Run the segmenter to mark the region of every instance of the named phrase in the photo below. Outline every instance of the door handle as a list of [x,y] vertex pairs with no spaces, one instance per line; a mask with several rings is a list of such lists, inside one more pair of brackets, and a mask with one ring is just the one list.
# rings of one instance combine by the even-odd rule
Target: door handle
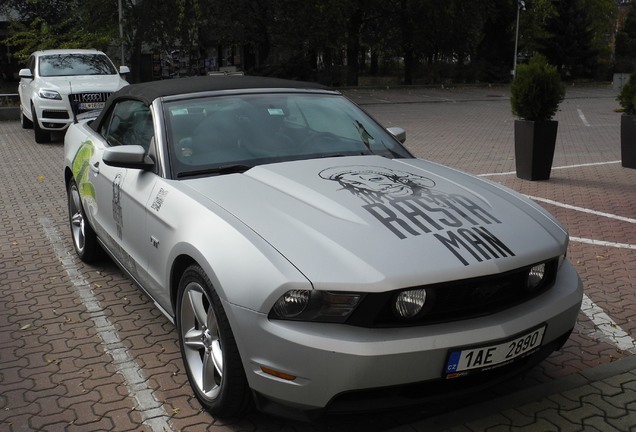
[[97,161],[92,164],[90,164],[90,169],[95,173],[99,173],[99,161]]

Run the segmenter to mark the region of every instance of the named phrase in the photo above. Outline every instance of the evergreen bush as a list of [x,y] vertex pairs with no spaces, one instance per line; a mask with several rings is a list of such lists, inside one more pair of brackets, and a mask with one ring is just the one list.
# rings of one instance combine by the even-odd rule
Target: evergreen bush
[[523,119],[531,121],[543,121],[552,119],[565,95],[565,87],[556,68],[548,63],[546,58],[540,54],[535,54],[527,64],[518,65],[515,77],[511,85],[511,106],[513,114]]
[[636,115],[636,71],[630,75],[630,77],[628,81],[622,88],[617,98],[622,108],[624,113],[630,115]]

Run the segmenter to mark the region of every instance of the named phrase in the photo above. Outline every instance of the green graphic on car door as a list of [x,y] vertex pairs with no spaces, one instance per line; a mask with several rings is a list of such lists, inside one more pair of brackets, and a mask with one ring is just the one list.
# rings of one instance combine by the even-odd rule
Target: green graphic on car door
[[92,198],[94,201],[96,196],[93,184],[91,183],[88,175],[89,171],[90,159],[94,153],[94,146],[92,141],[88,140],[82,143],[73,160],[72,167],[73,175],[78,186],[81,198]]

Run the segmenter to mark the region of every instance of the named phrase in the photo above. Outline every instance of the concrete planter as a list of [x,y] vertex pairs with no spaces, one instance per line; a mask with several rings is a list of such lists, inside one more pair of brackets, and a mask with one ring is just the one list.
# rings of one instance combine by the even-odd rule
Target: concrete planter
[[631,115],[623,114],[621,117],[621,163],[623,167],[636,169],[636,115]]
[[553,120],[541,121],[515,120],[514,137],[515,135],[515,151],[516,173],[518,178],[529,180],[548,180],[550,177],[556,141],[558,122]]

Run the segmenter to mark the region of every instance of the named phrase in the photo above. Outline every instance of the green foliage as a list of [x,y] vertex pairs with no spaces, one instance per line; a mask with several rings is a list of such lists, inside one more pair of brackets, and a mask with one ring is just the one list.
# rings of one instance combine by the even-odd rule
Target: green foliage
[[547,57],[550,62],[559,66],[561,76],[570,80],[585,78],[593,78],[598,67],[599,51],[594,49],[593,42],[594,37],[593,28],[592,14],[580,0],[560,0],[556,5],[556,15],[547,20],[545,25],[548,35],[540,41],[539,51]]
[[528,64],[522,64],[517,67],[516,75],[511,85],[511,105],[513,114],[521,118],[532,121],[540,121],[552,119],[565,95],[565,87],[556,68],[549,64],[543,55],[535,54]]
[[[123,40],[119,38],[118,2],[113,0],[0,0],[0,11],[11,11],[16,20],[8,44],[10,53],[22,59],[35,49],[70,47],[90,47],[117,52],[122,44],[134,77],[144,66],[144,56],[148,51],[169,52],[176,49],[195,58],[218,55],[218,59],[227,61],[240,54],[241,65],[250,73],[264,74],[269,71],[306,79],[322,79],[328,84],[355,84],[360,73],[389,75],[405,83],[471,82],[475,80],[501,82],[508,80],[513,51],[518,0],[318,0],[311,2],[286,0],[123,0]],[[607,70],[611,59],[607,35],[614,33],[616,5],[613,0],[527,0],[519,15],[519,53],[522,57],[537,50],[548,56],[551,62],[569,71],[572,79],[594,71],[597,57],[604,56]],[[629,30],[617,34],[617,49],[624,47],[623,61],[634,59],[632,45],[623,42],[629,35]]]
[[4,42],[11,50],[12,55],[20,62],[24,62],[33,51],[45,49],[72,48],[88,48],[105,49],[112,44],[116,37],[117,22],[113,18],[113,13],[116,9],[116,4],[84,0],[0,0],[0,8],[6,13],[10,10],[9,16],[16,18],[10,21],[10,28],[9,35]]
[[624,113],[630,115],[636,115],[636,72],[631,74],[630,78],[626,84],[622,88],[617,98],[622,108]]
[[77,48],[90,48],[105,49],[111,43],[113,38],[110,34],[105,34],[85,32],[77,30],[74,31],[65,29],[65,23],[57,25],[52,25],[39,18],[35,18],[28,25],[15,21],[11,23],[11,36],[4,41],[9,46],[15,49],[13,54],[19,62],[24,63],[32,52],[37,50],[52,49]]
[[636,60],[633,55],[636,51],[636,7],[632,6],[626,16],[622,28],[617,32],[616,37],[615,53],[616,57],[616,70],[619,72],[629,73],[636,70]]

